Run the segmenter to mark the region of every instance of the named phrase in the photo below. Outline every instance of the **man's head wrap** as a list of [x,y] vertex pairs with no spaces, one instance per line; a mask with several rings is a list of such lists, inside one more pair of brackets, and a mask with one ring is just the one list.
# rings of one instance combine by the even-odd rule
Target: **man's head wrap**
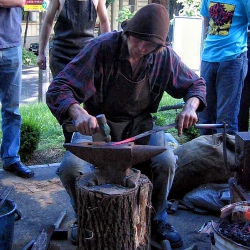
[[138,10],[133,17],[129,20],[123,22],[121,26],[123,30],[124,34],[128,34],[142,40],[148,41],[162,46],[166,46],[166,40],[169,28],[169,15],[166,9],[163,5],[153,3],[145,6]]

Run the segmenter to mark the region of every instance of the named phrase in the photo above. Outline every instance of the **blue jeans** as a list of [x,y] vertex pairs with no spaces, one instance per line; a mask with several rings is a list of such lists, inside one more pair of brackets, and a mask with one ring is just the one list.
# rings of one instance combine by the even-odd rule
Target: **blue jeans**
[[[200,123],[222,123],[224,122],[228,124],[226,132],[233,135],[238,131],[238,115],[240,107],[240,102],[242,90],[244,84],[244,80],[247,72],[247,54],[248,53],[244,52],[234,60],[219,62],[210,62],[202,61],[201,66],[201,71],[200,75],[205,79],[207,88],[207,106],[204,111],[198,114]],[[207,135],[217,133],[221,133],[223,129],[201,129],[201,135]]]
[[2,105],[1,109],[2,119],[2,134],[1,153],[1,157],[4,166],[8,166],[20,160],[18,153],[20,145],[20,130],[22,121],[21,117],[19,113],[19,106],[21,94],[22,72],[22,51],[21,46],[17,47],[13,47],[5,49],[0,49],[0,100]]
[[[164,131],[162,131],[151,135],[149,145],[154,146],[163,146],[167,148],[167,150],[151,159],[151,163],[150,168],[151,172],[151,176],[153,187],[152,195],[153,217],[154,220],[166,222],[167,220],[167,197],[171,188],[175,173],[176,167],[176,157],[173,152],[168,145],[165,135]],[[83,173],[93,171],[93,165],[77,157],[68,151],[67,151],[64,156],[61,163],[59,169],[58,167],[57,173],[63,185],[71,198],[71,203],[74,209],[77,213],[77,199],[75,183],[77,178]],[[84,136],[79,133],[75,133],[72,140],[73,143],[87,142],[92,141],[92,137],[88,136]]]

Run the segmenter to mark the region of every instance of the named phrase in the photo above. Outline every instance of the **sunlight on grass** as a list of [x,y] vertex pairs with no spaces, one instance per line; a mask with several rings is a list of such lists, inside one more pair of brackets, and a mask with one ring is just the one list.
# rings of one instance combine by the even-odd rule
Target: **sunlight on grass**
[[38,103],[34,103],[27,105],[21,105],[20,108],[20,112],[24,122],[25,120],[29,121],[32,120],[38,124],[41,130],[41,138],[37,150],[42,150],[50,148],[55,148],[62,147],[64,140],[62,130],[60,125],[50,111],[45,103],[40,102]]

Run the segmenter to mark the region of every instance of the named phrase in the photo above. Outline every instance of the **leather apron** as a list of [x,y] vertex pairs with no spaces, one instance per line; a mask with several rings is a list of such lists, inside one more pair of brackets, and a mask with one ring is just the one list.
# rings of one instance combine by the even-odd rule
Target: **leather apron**
[[65,0],[65,2],[54,27],[54,35],[52,48],[50,52],[50,65],[53,77],[54,77],[76,56],[86,44],[88,44],[94,37],[95,25],[97,17],[97,12],[94,5],[92,0],[83,1],[73,0]]
[[[112,83],[108,85],[108,89],[105,97],[104,108],[106,117],[111,130],[111,135],[112,141],[120,141],[146,131],[152,129],[153,125],[152,117],[148,109],[151,100],[150,95],[149,78],[147,73],[141,81],[133,81],[125,77],[121,72],[120,67],[119,66],[115,79]],[[148,143],[149,137],[146,137],[136,141],[135,144],[144,145]]]

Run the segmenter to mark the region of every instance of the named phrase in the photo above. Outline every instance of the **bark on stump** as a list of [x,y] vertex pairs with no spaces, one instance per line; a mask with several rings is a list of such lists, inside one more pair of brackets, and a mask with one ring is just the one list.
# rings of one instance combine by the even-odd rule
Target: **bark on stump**
[[113,184],[107,184],[96,186],[86,186],[81,176],[77,181],[76,185],[78,204],[78,235],[79,239],[78,248],[80,250],[109,250],[137,250],[150,249],[150,237],[151,215],[151,203],[152,185],[148,178],[144,175],[141,175],[134,189]]

